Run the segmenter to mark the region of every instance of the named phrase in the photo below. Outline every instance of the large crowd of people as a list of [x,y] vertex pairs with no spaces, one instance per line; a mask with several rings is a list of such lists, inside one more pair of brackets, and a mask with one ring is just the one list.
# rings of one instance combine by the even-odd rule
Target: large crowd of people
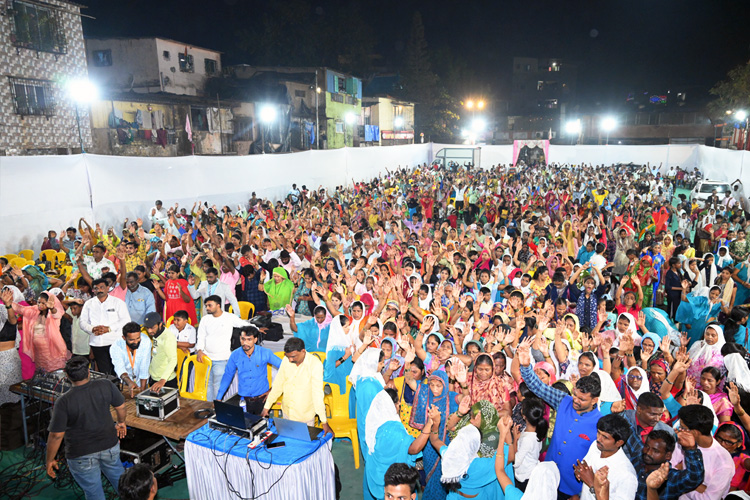
[[[159,200],[143,218],[110,228],[80,220],[78,226],[48,233],[41,246],[65,252],[73,272],[56,278],[48,261],[17,268],[1,257],[4,308],[0,308],[0,404],[18,400],[7,386],[42,370],[72,369],[84,381],[81,360],[90,359],[95,369],[117,375],[131,394],[147,388],[176,387],[177,350],[212,360],[207,399],[222,399],[235,375],[247,409],[264,416],[283,393],[282,411],[296,420],[328,426],[323,401],[324,386],[343,394],[350,383],[350,416],[356,420],[364,464],[363,498],[455,499],[723,499],[750,492],[750,438],[750,334],[746,325],[750,300],[750,244],[746,236],[748,200],[735,199],[732,192],[713,193],[702,203],[683,195],[701,173],[657,166],[520,164],[513,169],[427,166],[389,171],[380,177],[332,189],[293,186],[284,200],[250,199],[245,205],[217,207],[198,200],[192,207],[166,206]],[[283,361],[257,343],[265,334],[238,317],[243,302],[253,303],[255,314],[287,315],[290,330]],[[117,429],[108,429],[99,446],[65,445],[78,484],[92,482],[74,470],[76,458],[113,449]],[[55,438],[66,431],[65,408],[57,409],[49,430]],[[141,488],[153,495],[152,476],[140,471]],[[105,403],[121,408],[121,399],[98,388]],[[233,327],[242,329],[239,348],[231,350]],[[265,366],[278,367],[277,379],[269,387]],[[90,441],[92,436],[78,429],[73,435]],[[324,362],[305,353],[325,352]]]

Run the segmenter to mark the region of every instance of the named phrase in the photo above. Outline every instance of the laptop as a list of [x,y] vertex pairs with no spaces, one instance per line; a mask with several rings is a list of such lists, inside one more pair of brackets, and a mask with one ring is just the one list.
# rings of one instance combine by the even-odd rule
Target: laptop
[[243,411],[241,407],[237,406],[217,400],[214,400],[215,419],[222,424],[239,429],[251,429],[254,424],[261,420],[261,417]]
[[274,417],[273,422],[276,428],[276,432],[279,436],[308,442],[317,440],[323,429],[315,427],[309,426],[304,423],[281,418]]

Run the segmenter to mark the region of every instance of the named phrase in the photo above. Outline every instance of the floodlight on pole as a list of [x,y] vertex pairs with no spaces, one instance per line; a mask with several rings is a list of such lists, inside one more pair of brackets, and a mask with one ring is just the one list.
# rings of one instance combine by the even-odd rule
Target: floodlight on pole
[[472,129],[475,133],[479,133],[484,131],[486,127],[486,123],[484,119],[480,118],[477,118],[473,120],[472,125]]
[[735,117],[736,117],[738,121],[744,121],[747,117],[748,116],[746,112],[744,110],[740,110],[735,113]]
[[481,110],[484,109],[485,105],[485,101],[481,100],[480,99],[477,103],[477,109]]
[[473,109],[474,105],[474,101],[472,100],[467,100],[465,104],[465,107],[468,109]]
[[611,131],[615,129],[617,125],[615,118],[611,117],[605,117],[601,123],[601,127],[606,133],[606,145],[608,145],[609,136]]
[[265,154],[265,147],[266,143],[265,138],[265,130],[266,126],[275,121],[277,113],[276,108],[270,105],[265,105],[260,109],[259,114],[261,124],[262,153]]
[[581,133],[581,123],[580,118],[576,120],[572,120],[567,122],[565,126],[565,130],[567,134],[574,135]]
[[75,107],[77,127],[79,139],[79,145],[82,153],[85,152],[83,144],[80,120],[79,105],[87,105],[98,99],[98,88],[89,80],[85,78],[78,78],[70,81],[67,86],[68,93],[74,103]]
[[404,122],[402,117],[396,117],[394,120],[394,127],[396,128],[400,128],[402,127]]

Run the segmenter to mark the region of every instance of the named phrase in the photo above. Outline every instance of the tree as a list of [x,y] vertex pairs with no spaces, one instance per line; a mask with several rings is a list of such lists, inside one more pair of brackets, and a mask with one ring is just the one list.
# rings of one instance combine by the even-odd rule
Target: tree
[[457,118],[455,111],[455,101],[442,86],[438,77],[432,70],[430,62],[430,56],[425,36],[421,13],[418,11],[414,13],[409,41],[407,45],[402,69],[404,93],[404,98],[415,102],[415,134],[425,133],[426,138],[437,141],[452,141],[455,130],[455,122]]
[[749,62],[739,66],[729,71],[726,79],[717,83],[714,87],[709,90],[711,94],[718,97],[708,105],[709,114],[714,118],[718,118],[726,116],[726,110],[736,111],[741,109],[750,112],[750,60]]

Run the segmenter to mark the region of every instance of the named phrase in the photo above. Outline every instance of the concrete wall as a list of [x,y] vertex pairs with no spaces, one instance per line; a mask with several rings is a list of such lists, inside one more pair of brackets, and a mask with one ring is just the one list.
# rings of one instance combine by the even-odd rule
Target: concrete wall
[[[210,59],[216,61],[217,72],[213,75],[221,75],[221,53],[196,47],[189,45],[161,39],[156,39],[156,56],[158,60],[158,70],[164,82],[164,91],[169,93],[189,95],[201,95],[207,75],[205,69],[205,60]],[[189,55],[193,55],[194,68],[193,72],[180,72],[179,54],[184,53],[186,48]],[[169,61],[164,58],[163,51],[168,51],[170,55]],[[168,82],[165,77],[169,78]]]
[[[157,44],[155,39],[151,38],[120,39],[116,38],[104,39],[88,38],[86,42],[86,46],[90,78],[99,86],[118,91],[131,91],[147,93],[160,91],[159,67],[156,57]],[[108,66],[96,66],[94,51],[110,50],[112,65]]]
[[[57,54],[14,46],[11,40],[13,33],[12,10],[0,17],[0,69],[0,125],[0,154],[14,155],[37,154],[63,154],[79,148],[78,131],[74,104],[68,96],[66,85],[71,79],[87,77],[85,48],[78,6],[57,0],[48,0],[49,5],[60,7],[59,16],[66,43],[66,53]],[[52,116],[22,116],[16,113],[9,77],[36,79],[50,82],[56,105]],[[91,138],[87,108],[82,106],[80,121],[84,147],[91,147]]]

